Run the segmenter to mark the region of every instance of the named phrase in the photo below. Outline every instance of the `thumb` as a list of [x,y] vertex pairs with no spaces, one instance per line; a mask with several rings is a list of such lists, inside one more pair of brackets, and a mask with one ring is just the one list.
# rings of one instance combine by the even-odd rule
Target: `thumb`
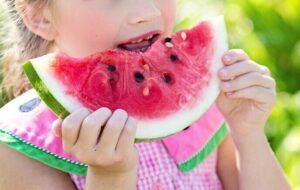
[[62,121],[61,119],[59,119],[55,120],[52,124],[52,128],[51,126],[53,134],[57,137],[61,137],[62,135],[61,129]]

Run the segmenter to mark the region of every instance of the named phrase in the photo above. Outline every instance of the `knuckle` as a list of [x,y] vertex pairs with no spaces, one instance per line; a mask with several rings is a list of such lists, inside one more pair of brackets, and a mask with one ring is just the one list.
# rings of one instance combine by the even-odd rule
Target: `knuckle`
[[263,65],[260,67],[262,68],[262,72],[268,75],[272,74],[271,73],[270,69],[267,67]]
[[247,53],[242,49],[233,49],[229,52],[233,54],[247,56]]
[[242,55],[246,55],[247,57],[247,53],[242,49],[237,49],[237,53]]
[[277,98],[277,94],[275,90],[270,90],[268,96],[268,101],[270,101],[270,103],[274,104],[276,102]]
[[256,68],[258,64],[254,61],[252,60],[247,60],[246,63],[250,66],[256,66]]
[[276,88],[276,83],[275,79],[271,77],[270,79],[272,87]]

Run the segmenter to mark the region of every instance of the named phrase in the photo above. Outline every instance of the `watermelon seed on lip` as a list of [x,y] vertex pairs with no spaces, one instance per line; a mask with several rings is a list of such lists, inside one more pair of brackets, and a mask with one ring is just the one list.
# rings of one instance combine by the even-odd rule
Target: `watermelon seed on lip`
[[144,81],[144,77],[142,73],[138,72],[137,71],[134,75],[136,82],[140,83]]
[[168,37],[167,37],[165,39],[166,44],[167,42],[171,42],[172,40],[172,38]]

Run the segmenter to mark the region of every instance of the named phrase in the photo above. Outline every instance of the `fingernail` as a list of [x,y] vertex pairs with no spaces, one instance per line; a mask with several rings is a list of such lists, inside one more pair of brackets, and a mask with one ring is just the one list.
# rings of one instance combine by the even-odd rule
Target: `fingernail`
[[226,62],[230,62],[231,61],[231,57],[229,55],[225,55],[224,58],[225,63]]

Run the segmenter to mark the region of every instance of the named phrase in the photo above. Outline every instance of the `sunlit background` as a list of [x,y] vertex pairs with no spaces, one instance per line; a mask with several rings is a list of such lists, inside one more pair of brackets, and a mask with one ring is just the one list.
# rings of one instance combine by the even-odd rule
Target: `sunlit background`
[[[294,190],[300,190],[300,15],[299,11],[300,7],[300,0],[196,0],[178,0],[178,13],[177,24],[175,30],[191,27],[202,19],[208,17],[221,14],[225,14],[228,28],[230,48],[242,48],[256,61],[261,64],[266,65],[270,68],[277,82],[278,100],[266,127],[266,132],[272,147],[285,171],[292,185]],[[5,16],[0,15],[0,34],[4,32],[1,29]],[[3,8],[0,3],[0,14]],[[0,106],[4,104],[0,102]]]

